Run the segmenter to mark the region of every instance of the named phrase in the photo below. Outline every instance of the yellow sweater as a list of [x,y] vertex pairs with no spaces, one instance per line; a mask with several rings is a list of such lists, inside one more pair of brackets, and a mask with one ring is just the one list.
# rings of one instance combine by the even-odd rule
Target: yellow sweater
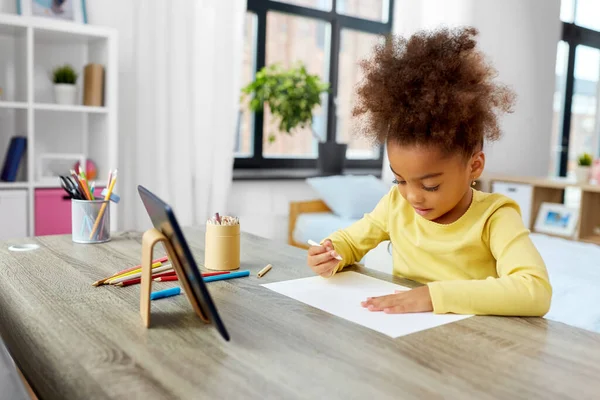
[[471,205],[464,215],[452,224],[442,225],[419,216],[395,187],[378,203],[374,210],[352,225],[329,236],[336,250],[343,258],[336,272],[362,259],[365,254],[385,239],[392,242],[394,274],[428,285],[435,313],[477,314],[482,315],[542,316],[549,310],[552,292],[544,262],[531,241],[522,220],[519,207],[515,202],[505,196],[474,191]]

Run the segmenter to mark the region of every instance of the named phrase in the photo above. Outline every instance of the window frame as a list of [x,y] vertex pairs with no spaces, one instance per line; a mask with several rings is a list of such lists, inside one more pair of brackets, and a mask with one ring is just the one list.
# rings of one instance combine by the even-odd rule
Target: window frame
[[[385,35],[392,33],[393,20],[394,0],[386,0],[389,8],[387,22],[380,22],[339,14],[335,11],[337,0],[332,0],[332,10],[326,11],[270,0],[247,0],[247,11],[256,15],[257,27],[257,35],[255,67],[254,74],[265,66],[266,58],[266,52],[267,12],[274,11],[300,17],[306,17],[329,23],[331,27],[331,34],[329,68],[329,77],[330,91],[328,95],[326,141],[331,142],[335,141],[337,127],[336,108],[336,100],[338,93],[339,63],[341,32],[343,28],[361,32]],[[274,168],[307,169],[317,168],[317,158],[275,158],[263,156],[264,120],[264,112],[255,112],[253,120],[254,135],[253,142],[253,152],[251,157],[235,157],[234,164],[234,169],[270,169]],[[368,168],[382,168],[384,146],[380,146],[379,159],[352,159],[346,158],[345,169]]]
[[[558,121],[561,126],[559,144],[560,150],[558,155],[559,163],[559,168],[558,175],[562,177],[567,176],[568,168],[571,128],[572,104],[573,99],[575,78],[574,76],[576,49],[579,45],[600,49],[600,31],[596,31],[591,29],[579,26],[574,23],[562,22],[562,40],[568,44],[568,49],[567,66],[564,99],[562,117],[562,121]],[[598,114],[596,118],[600,118]]]

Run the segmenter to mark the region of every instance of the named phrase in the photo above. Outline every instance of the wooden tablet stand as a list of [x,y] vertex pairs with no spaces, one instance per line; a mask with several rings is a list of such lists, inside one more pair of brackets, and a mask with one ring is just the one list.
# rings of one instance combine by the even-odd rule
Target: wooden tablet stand
[[150,325],[150,320],[151,302],[150,298],[152,282],[152,265],[154,245],[162,241],[168,256],[177,275],[182,288],[186,294],[196,313],[204,322],[209,323],[209,319],[205,316],[192,293],[189,283],[180,263],[172,243],[166,236],[153,227],[143,234],[142,245],[141,280],[140,305],[140,312],[144,325],[148,328]]

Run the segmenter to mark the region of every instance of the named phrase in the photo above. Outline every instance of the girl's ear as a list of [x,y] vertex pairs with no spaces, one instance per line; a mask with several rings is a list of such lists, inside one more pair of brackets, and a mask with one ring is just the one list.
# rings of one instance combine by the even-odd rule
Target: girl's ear
[[479,178],[482,174],[485,166],[485,155],[483,151],[477,151],[472,157],[470,161],[470,172],[471,180],[475,180]]

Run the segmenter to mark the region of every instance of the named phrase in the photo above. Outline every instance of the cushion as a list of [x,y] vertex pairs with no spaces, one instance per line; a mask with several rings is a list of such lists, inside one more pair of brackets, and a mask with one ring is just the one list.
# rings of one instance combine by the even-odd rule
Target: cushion
[[316,191],[320,199],[337,215],[343,218],[352,219],[358,219],[362,218],[364,214],[372,211],[383,196],[388,193],[390,187],[374,176],[370,175],[363,176],[346,175],[342,176],[335,176],[310,178],[305,181]]
[[306,244],[309,239],[319,242],[323,239],[339,229],[346,228],[356,221],[355,219],[349,219],[343,218],[332,213],[303,213],[298,216],[294,230],[293,235],[295,241]]
[[[307,243],[309,239],[319,242],[337,230],[345,228],[358,220],[343,218],[332,213],[321,212],[319,213],[304,213],[299,215],[297,219],[293,234],[294,240],[300,243]],[[364,257],[363,259],[358,261],[360,263],[364,263],[365,259]]]

